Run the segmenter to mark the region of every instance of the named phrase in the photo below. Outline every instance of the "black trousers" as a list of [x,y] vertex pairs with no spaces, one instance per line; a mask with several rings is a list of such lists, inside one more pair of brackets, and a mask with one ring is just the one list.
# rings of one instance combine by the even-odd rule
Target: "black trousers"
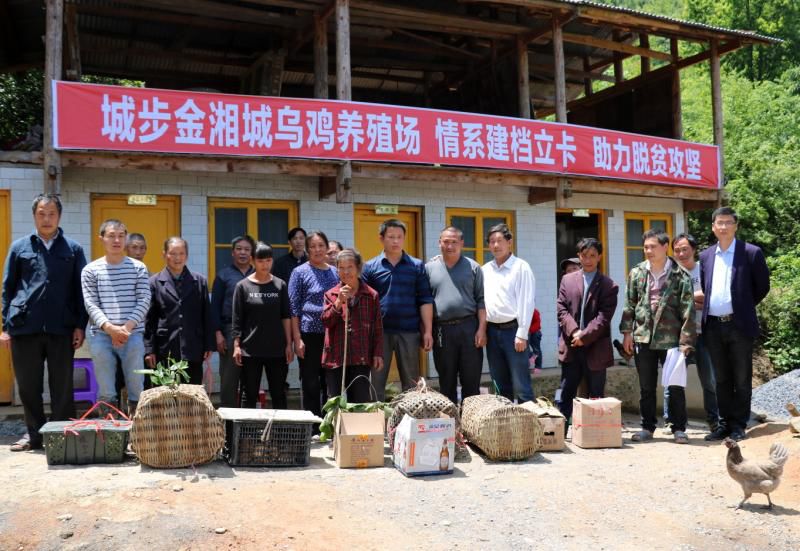
[[30,439],[32,443],[41,443],[42,438],[38,431],[47,421],[44,410],[43,395],[45,360],[47,364],[51,404],[51,421],[69,420],[75,416],[73,377],[73,364],[74,350],[72,344],[72,335],[57,335],[40,333],[31,335],[16,336],[12,337],[11,346],[12,360],[20,397],[24,410],[25,421]]
[[561,412],[569,422],[573,411],[573,401],[577,394],[581,381],[585,378],[587,382],[589,398],[603,398],[606,379],[606,369],[594,371],[588,367],[583,347],[576,347],[573,353],[573,362],[562,362],[562,372],[560,401],[558,405]]
[[[636,344],[635,360],[640,384],[640,403],[641,427],[654,433],[657,424],[656,411],[656,392],[658,381],[658,374],[659,362],[662,366],[666,359],[667,350],[651,350],[648,344]],[[673,433],[679,431],[686,431],[687,416],[685,392],[684,386],[669,386],[669,402],[668,406]]]
[[284,357],[272,357],[268,358],[258,357],[242,357],[242,363],[243,375],[245,387],[245,393],[243,407],[248,408],[254,408],[258,399],[263,372],[266,372],[267,381],[272,405],[272,409],[287,409],[287,401],[285,384],[288,373],[288,367]]
[[434,328],[434,339],[433,356],[436,370],[439,376],[439,384],[441,393],[450,399],[454,404],[458,404],[457,395],[457,389],[459,378],[462,386],[462,399],[475,395],[480,394],[480,381],[483,363],[483,349],[474,347],[474,338],[478,325],[477,317],[454,325],[443,325],[437,324]]
[[322,388],[321,382],[325,375],[322,370],[321,363],[324,341],[324,334],[319,333],[301,333],[301,337],[305,345],[305,358],[299,359],[299,363],[302,391],[302,404],[304,409],[310,411],[321,417],[322,396],[321,392]]
[[750,418],[750,413],[752,390],[752,368],[753,339],[745,335],[731,322],[722,322],[715,318],[710,317],[704,334],[705,342],[710,355],[716,379],[716,393],[720,419],[720,426],[730,431],[744,431]]
[[[373,401],[373,396],[371,396],[370,381],[371,367],[362,365],[354,366],[347,366],[347,370],[345,376],[345,386],[348,388],[347,393],[347,400],[351,403],[364,403]],[[328,396],[337,396],[342,394],[342,367],[330,369],[324,369],[327,383]]]

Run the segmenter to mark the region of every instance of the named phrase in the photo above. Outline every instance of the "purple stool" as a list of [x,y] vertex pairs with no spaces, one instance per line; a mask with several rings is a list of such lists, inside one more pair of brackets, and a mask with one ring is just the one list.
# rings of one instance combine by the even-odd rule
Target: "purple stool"
[[92,404],[97,403],[98,387],[93,368],[93,363],[91,359],[74,359],[74,370],[83,369],[85,375],[86,387],[82,388],[74,387],[74,401],[86,401]]

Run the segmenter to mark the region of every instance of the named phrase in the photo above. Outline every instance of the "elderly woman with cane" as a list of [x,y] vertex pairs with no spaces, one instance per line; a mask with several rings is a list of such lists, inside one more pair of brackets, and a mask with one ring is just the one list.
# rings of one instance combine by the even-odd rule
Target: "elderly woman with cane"
[[325,298],[322,321],[326,328],[322,362],[326,375],[328,396],[339,396],[347,389],[349,403],[370,402],[370,370],[383,368],[382,350],[383,334],[382,318],[378,293],[361,280],[362,257],[355,249],[347,248],[337,255],[337,266],[340,283],[325,293]]

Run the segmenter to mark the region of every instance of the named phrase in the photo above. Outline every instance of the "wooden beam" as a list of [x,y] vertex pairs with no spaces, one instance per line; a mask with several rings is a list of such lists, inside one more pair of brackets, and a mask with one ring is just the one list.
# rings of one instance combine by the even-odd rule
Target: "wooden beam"
[[[615,82],[614,77],[597,72],[589,72],[585,70],[581,70],[565,68],[565,76],[580,80],[584,80],[588,79],[593,80],[598,80],[608,82]],[[530,70],[538,74],[554,75],[554,66],[541,64],[530,64]]]
[[61,194],[62,172],[61,159],[58,151],[53,148],[53,138],[54,116],[52,86],[53,81],[62,79],[63,38],[64,18],[64,5],[63,0],[46,0],[45,64],[44,71],[44,130],[43,134],[44,178],[44,192]]
[[[682,139],[682,105],[681,96],[680,71],[675,63],[673,63],[672,87],[671,94],[672,127],[673,131],[673,138],[678,139]],[[679,47],[677,38],[670,39],[670,48],[672,56],[676,62],[679,58]]]
[[310,40],[317,37],[317,21],[322,21],[326,23],[326,32],[327,30],[327,20],[334,11],[336,4],[336,0],[328,0],[327,4],[318,7],[316,12],[313,14],[312,19],[306,28],[298,32],[297,35],[289,48],[289,56],[292,57]]
[[[350,0],[336,0],[335,12],[336,16],[336,73],[337,99],[345,101],[352,101],[350,45]],[[336,177],[336,203],[352,203],[351,185],[352,179],[352,166],[350,161],[346,161],[338,167]]]
[[412,41],[425,43],[431,45],[438,51],[444,50],[465,57],[472,59],[481,59],[484,57],[480,54],[476,53],[444,43],[438,40],[432,39],[422,35],[401,29],[391,29],[392,34],[400,36],[404,36],[412,39]]
[[[705,61],[711,58],[711,50],[709,49],[684,59],[679,60],[676,64],[679,69],[682,69]],[[735,41],[717,45],[717,54],[721,56],[737,49],[741,46],[741,42],[736,41]]]
[[716,208],[717,204],[717,201],[705,201],[689,199],[683,199],[683,208],[684,212],[688,212],[704,210]]
[[723,174],[724,172],[724,157],[723,153],[724,149],[723,108],[722,104],[721,85],[720,56],[718,50],[719,46],[717,40],[712,40],[710,46],[710,61],[712,104],[713,129],[714,143],[719,146],[720,156],[720,181],[724,182]]
[[563,32],[561,24],[556,18],[553,18],[552,25],[552,37],[554,65],[555,97],[556,120],[563,123],[567,123],[566,89],[565,74],[565,63],[563,41]]
[[[198,14],[217,19],[245,23],[254,23],[287,29],[299,30],[304,28],[304,20],[293,15],[284,15],[257,8],[240,6],[208,0],[137,0],[136,5],[143,8],[155,8],[168,12],[179,13],[191,16]],[[147,12],[150,10],[141,10]]]
[[529,60],[527,43],[519,36],[516,43],[517,51],[517,80],[518,102],[518,113],[521,118],[531,119],[531,114],[530,80],[529,71]]
[[0,163],[10,163],[33,164],[41,165],[43,161],[43,153],[40,151],[0,151]]
[[[640,56],[640,69],[641,73],[645,73],[650,71],[651,67],[650,58],[645,56]],[[639,47],[646,49],[650,49],[649,35],[640,32],[639,37]],[[674,62],[674,55],[673,60]]]
[[606,50],[640,56],[644,56],[665,61],[671,61],[671,56],[666,53],[634,46],[624,43],[611,40],[597,38],[593,36],[570,33],[563,33],[563,41],[571,43],[580,44]]
[[694,188],[683,186],[675,186],[646,183],[591,179],[587,179],[576,177],[570,177],[573,194],[578,193],[598,193],[644,197],[652,197],[682,199],[689,199],[703,201],[716,201],[718,196],[718,190],[714,189]]
[[76,10],[76,5],[72,3],[68,3],[65,7],[65,23],[67,42],[67,59],[69,63],[69,67],[66,72],[66,76],[69,80],[80,81],[82,74],[78,25],[78,18]]
[[588,69],[590,64],[588,56],[583,56],[584,80],[584,93],[587,97],[593,95],[592,73]]
[[328,99],[329,95],[328,72],[329,63],[328,54],[327,19],[319,16],[315,14],[314,23],[314,98]]
[[[616,83],[620,83],[624,81],[624,74],[623,59],[618,51],[614,51],[613,58],[613,67],[614,79]],[[620,33],[618,29],[614,29],[612,33],[613,39],[615,43],[620,43]]]

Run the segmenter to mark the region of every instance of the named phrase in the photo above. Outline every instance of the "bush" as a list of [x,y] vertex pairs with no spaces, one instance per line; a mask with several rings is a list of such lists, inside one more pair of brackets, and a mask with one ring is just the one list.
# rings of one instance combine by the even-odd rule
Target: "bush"
[[758,310],[764,336],[763,348],[779,373],[784,373],[800,367],[800,309],[798,305],[800,301],[800,245],[793,253],[767,259],[771,272],[771,291],[764,301],[759,305]]

